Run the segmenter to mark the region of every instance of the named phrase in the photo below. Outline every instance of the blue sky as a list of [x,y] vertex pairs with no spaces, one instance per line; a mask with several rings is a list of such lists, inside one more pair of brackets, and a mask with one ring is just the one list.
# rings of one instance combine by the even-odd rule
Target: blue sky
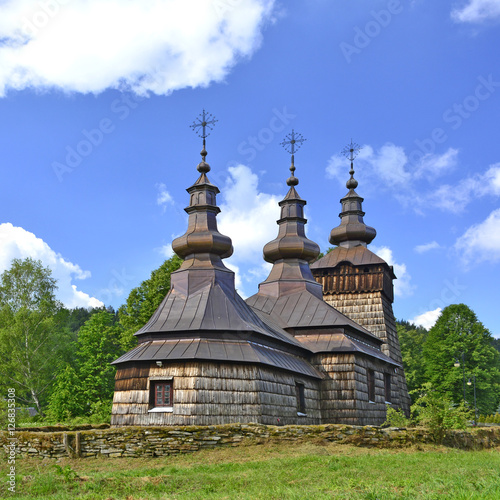
[[170,240],[186,231],[188,194],[184,190],[195,181],[201,141],[188,127],[204,107],[219,120],[207,141],[210,180],[219,186],[219,229],[233,239],[235,254],[225,262],[237,271],[238,290],[245,296],[253,295],[269,271],[262,259],[262,246],[277,235],[278,202],[286,192],[289,156],[279,145],[292,128],[308,138],[296,157],[299,194],[307,200],[308,236],[326,250],[330,230],[338,224],[339,199],[346,194],[349,165],[339,153],[351,139],[364,146],[355,164],[358,193],[364,197],[365,221],[379,232],[370,247],[395,267],[397,277],[394,309],[396,317],[432,325],[443,307],[460,301],[470,306],[496,337],[500,336],[500,321],[497,314],[500,273],[500,160],[498,119],[500,108],[500,0],[414,1],[265,0],[159,1],[150,3],[133,0],[0,0],[0,156],[3,178],[0,187],[0,272],[7,268],[12,258],[33,256],[52,268],[59,281],[59,297],[68,307],[104,304],[119,307],[130,292],[171,254]]

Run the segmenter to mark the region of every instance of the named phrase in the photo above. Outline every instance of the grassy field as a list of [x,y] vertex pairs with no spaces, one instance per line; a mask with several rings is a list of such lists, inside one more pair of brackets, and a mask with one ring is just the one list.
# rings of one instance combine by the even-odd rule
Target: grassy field
[[85,499],[125,499],[129,500],[150,499],[358,499],[500,499],[500,450],[469,452],[430,446],[400,450],[381,450],[357,448],[349,445],[304,443],[291,445],[287,444],[262,445],[206,450],[197,453],[166,458],[114,459],[44,460],[26,459],[17,461],[17,491],[15,496],[7,490],[5,462],[1,464],[0,498]]

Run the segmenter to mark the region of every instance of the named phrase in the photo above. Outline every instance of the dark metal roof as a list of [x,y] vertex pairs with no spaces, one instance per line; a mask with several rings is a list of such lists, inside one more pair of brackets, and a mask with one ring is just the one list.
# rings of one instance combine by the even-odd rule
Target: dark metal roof
[[247,304],[267,315],[277,324],[283,328],[339,327],[343,328],[347,327],[358,332],[376,343],[380,343],[380,339],[366,329],[331,306],[323,300],[310,293],[306,289],[295,293],[275,297],[258,293],[246,300]]
[[212,361],[244,363],[258,363],[317,378],[323,378],[322,374],[317,370],[304,358],[248,340],[205,339],[195,338],[193,339],[179,339],[150,341],[142,343],[116,360],[111,364],[118,364],[137,361],[143,362],[158,361],[208,360]]
[[251,309],[228,282],[234,279],[234,274],[215,270],[205,272],[212,273],[212,280],[208,280],[194,292],[186,295],[176,290],[176,280],[172,274],[172,288],[148,323],[134,335],[141,336],[149,334],[201,331],[227,331],[256,333],[268,338],[296,347],[302,347],[293,337],[278,326],[268,324]]
[[311,269],[317,269],[333,267],[342,262],[348,262],[354,265],[359,265],[383,264],[388,265],[385,261],[379,257],[374,253],[364,246],[359,246],[348,248],[342,247],[340,246],[335,248],[323,257],[310,265]]
[[401,365],[380,351],[361,342],[355,339],[350,338],[344,334],[320,334],[316,335],[297,335],[296,338],[307,348],[314,353],[329,352],[361,353],[373,357],[390,364],[400,367]]

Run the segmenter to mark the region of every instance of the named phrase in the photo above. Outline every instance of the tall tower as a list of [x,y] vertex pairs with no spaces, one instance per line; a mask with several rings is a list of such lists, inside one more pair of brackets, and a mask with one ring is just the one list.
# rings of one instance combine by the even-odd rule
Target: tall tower
[[[351,142],[343,151],[350,162],[350,178],[345,185],[349,191],[341,200],[342,210],[339,216],[341,220],[340,225],[332,229],[329,240],[331,244],[336,245],[334,249],[310,266],[315,279],[323,285],[323,295],[325,301],[384,341],[382,351],[397,363],[403,364],[392,305],[394,299],[393,288],[393,281],[396,277],[393,270],[385,261],[366,247],[376,236],[375,229],[366,225],[363,218],[365,214],[362,209],[363,198],[356,193],[358,183],[354,178],[354,160],[360,150],[360,146]],[[403,369],[399,367],[395,381],[403,410],[408,413],[410,401]]]

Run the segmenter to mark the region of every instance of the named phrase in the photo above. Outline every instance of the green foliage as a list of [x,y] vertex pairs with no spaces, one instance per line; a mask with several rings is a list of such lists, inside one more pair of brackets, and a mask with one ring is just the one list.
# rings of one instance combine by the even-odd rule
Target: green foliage
[[0,427],[2,430],[7,428],[8,416],[8,403],[4,396],[0,398]]
[[[492,338],[490,333],[478,320],[473,311],[463,304],[449,306],[443,310],[442,314],[428,334],[424,344],[423,353],[426,380],[435,388],[456,402],[463,401],[463,377],[476,376],[477,405],[480,413],[494,412],[500,400],[500,354],[492,345]],[[473,401],[473,388],[468,386],[466,396],[469,403]],[[460,367],[454,367],[454,363],[457,358],[460,363]],[[462,352],[464,355],[462,364]]]
[[110,414],[110,402],[113,396],[114,386],[115,367],[109,364],[123,353],[123,349],[120,344],[122,330],[115,322],[115,315],[106,311],[102,311],[93,315],[80,329],[77,343],[75,344],[76,356],[74,366],[69,365],[59,372],[54,389],[50,398],[48,413],[50,418],[56,421],[63,421],[80,416],[91,416],[103,419],[108,419]]
[[451,399],[435,388],[430,383],[426,383],[418,391],[418,396],[415,403],[411,408],[413,420],[420,425],[429,428],[440,442],[444,436],[445,431],[449,429],[465,429],[470,421],[473,417],[473,412],[465,407],[463,402],[456,406]]
[[387,411],[386,415],[386,419],[382,426],[387,427],[398,427],[402,428],[411,426],[412,424],[411,420],[405,416],[404,412],[401,408],[395,409],[390,405],[386,405]]
[[157,269],[152,272],[150,278],[144,281],[130,292],[125,305],[121,306],[118,313],[119,321],[123,328],[121,343],[126,351],[136,345],[136,340],[133,335],[137,331],[147,323],[162,301],[170,289],[170,274],[180,268],[183,261],[176,255],[167,260]]
[[77,473],[72,469],[70,465],[66,465],[63,467],[57,464],[54,464],[53,467],[54,468],[57,475],[63,476],[63,477],[66,482],[70,482],[75,480],[79,477]]
[[417,326],[405,321],[397,321],[397,331],[401,348],[403,364],[407,385],[410,395],[414,394],[413,391],[420,387],[426,382],[425,373],[425,368],[422,362],[423,356],[423,347],[427,337],[428,333],[425,328]]
[[35,405],[40,413],[46,396],[50,389],[54,376],[54,370],[62,364],[67,343],[64,330],[61,325],[61,314],[62,306],[55,298],[56,280],[52,278],[50,269],[43,267],[41,262],[28,258],[23,260],[14,259],[10,268],[0,276],[0,357],[3,361],[0,365],[0,389],[3,394],[9,386],[15,389],[18,402],[28,405]]
[[491,344],[496,350],[500,352],[500,338],[492,338],[491,340]]

